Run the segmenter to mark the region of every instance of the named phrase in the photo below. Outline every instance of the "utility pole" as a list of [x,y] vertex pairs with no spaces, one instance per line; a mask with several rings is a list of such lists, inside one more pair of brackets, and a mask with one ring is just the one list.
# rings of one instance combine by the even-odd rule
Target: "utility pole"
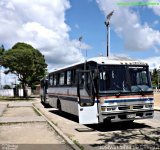
[[110,21],[112,14],[113,16],[114,11],[113,9],[113,11],[109,13],[106,17],[105,26],[106,24],[107,32],[107,57],[109,57],[110,47]]
[[[86,70],[87,57],[87,48],[85,51],[85,57],[84,70]],[[81,44],[83,37],[81,35],[79,38],[80,46],[80,50],[81,48]]]

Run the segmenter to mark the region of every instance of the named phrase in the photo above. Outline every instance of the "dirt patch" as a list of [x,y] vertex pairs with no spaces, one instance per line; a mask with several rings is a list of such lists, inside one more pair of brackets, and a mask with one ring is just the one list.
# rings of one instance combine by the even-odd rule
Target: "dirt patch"
[[154,93],[154,106],[156,107],[160,107],[160,93]]
[[10,107],[12,108],[7,108],[7,110],[3,113],[3,117],[18,117],[33,116],[38,116],[39,114],[35,111],[33,107]]

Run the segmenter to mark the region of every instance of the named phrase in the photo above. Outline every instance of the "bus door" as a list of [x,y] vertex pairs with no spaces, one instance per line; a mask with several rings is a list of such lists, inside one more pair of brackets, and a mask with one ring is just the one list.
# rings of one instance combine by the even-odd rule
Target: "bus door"
[[79,101],[78,102],[78,107],[79,119],[79,123],[84,124],[91,124],[98,123],[98,114],[97,103],[95,101],[95,89],[91,72],[89,71],[77,71],[77,92]]

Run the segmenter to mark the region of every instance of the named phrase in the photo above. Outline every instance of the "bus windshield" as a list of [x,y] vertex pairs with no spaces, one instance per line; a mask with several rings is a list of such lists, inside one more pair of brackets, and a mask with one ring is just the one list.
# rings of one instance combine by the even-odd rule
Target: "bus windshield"
[[99,93],[107,93],[128,92],[139,92],[144,91],[142,92],[148,91],[152,91],[148,68],[147,66],[137,67],[139,66],[132,66],[118,65],[116,66],[104,66],[100,68],[99,75]]

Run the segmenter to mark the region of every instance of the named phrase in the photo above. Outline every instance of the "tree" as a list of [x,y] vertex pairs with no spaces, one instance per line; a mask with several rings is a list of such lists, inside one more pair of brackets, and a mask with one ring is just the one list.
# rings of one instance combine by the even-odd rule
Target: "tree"
[[151,79],[152,81],[152,85],[154,86],[158,86],[158,73],[156,67],[153,71]]
[[3,89],[11,89],[10,85],[6,85],[8,84],[4,85]]
[[23,96],[26,97],[27,95],[26,91],[26,87],[27,85],[31,85],[38,81],[44,76],[46,72],[47,64],[45,63],[45,59],[43,55],[42,55],[40,51],[34,48],[30,45],[25,43],[16,43],[12,48],[5,52],[2,59],[3,65],[4,67],[8,69],[8,70],[5,71],[6,74],[11,73],[15,74],[18,76],[18,80],[21,82],[23,90]]
[[0,68],[2,65],[2,57],[5,51],[4,46],[2,44],[0,47]]

